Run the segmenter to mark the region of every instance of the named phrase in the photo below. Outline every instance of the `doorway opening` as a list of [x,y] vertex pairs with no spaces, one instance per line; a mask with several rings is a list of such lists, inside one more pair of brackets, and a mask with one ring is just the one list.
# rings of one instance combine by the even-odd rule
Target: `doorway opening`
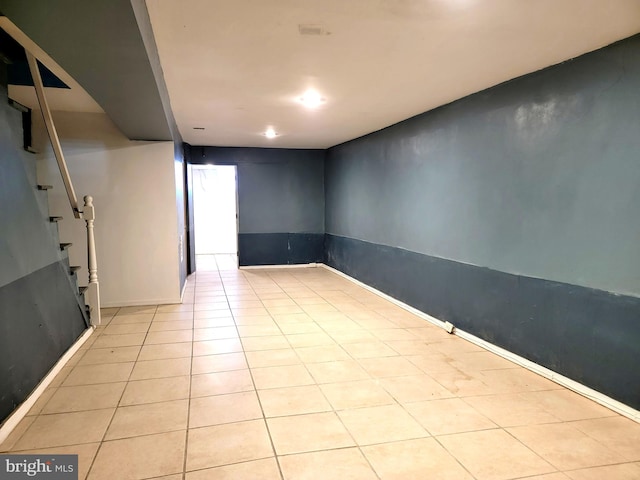
[[236,166],[216,165],[193,165],[192,172],[193,207],[196,266],[196,270],[227,269],[238,267],[238,225],[237,192],[237,175]]

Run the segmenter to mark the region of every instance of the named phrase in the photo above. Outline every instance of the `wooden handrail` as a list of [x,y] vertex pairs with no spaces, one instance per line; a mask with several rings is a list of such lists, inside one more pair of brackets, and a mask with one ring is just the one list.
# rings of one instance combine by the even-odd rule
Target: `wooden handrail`
[[79,210],[77,198],[73,187],[53,120],[44,91],[44,87],[38,66],[37,60],[30,52],[25,49],[27,59],[41,111],[48,134],[67,194],[74,217],[80,219],[82,212]]

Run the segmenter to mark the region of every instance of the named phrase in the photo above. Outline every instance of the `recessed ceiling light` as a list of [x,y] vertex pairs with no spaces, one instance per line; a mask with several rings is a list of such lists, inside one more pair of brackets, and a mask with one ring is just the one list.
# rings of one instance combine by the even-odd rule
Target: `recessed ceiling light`
[[315,90],[309,89],[311,90],[307,90],[299,100],[303,105],[309,108],[317,108],[327,101]]
[[274,138],[278,135],[276,131],[271,127],[269,127],[264,133],[264,135],[265,137],[270,139]]

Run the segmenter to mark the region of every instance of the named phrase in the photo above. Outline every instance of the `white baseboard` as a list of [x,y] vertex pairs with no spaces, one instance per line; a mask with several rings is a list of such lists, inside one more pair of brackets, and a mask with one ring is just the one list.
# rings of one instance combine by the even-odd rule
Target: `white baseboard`
[[165,298],[157,299],[145,299],[133,301],[119,302],[118,301],[112,302],[102,302],[101,308],[115,308],[119,307],[140,306],[168,305],[183,303],[182,302],[182,297],[177,297],[170,299]]
[[94,327],[89,327],[63,355],[49,372],[40,382],[27,398],[23,402],[4,422],[0,427],[0,444],[2,444],[17,425],[23,419],[55,377],[66,364],[88,339],[94,331]]
[[[582,384],[518,355],[495,345],[460,329],[454,327],[453,334],[462,338],[504,358],[575,392],[610,409],[615,412],[640,423],[640,411],[607,396]],[[445,323],[378,290],[342,272],[324,264],[318,265],[352,282],[439,327],[446,329]]]
[[309,263],[309,264],[273,265],[267,265],[245,266],[240,266],[239,269],[242,270],[253,270],[276,269],[280,269],[311,268],[322,266],[324,264],[318,263]]

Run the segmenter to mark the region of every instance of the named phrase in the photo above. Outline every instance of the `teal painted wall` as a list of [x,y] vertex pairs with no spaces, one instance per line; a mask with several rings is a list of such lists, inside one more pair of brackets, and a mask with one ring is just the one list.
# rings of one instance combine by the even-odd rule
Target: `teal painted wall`
[[329,150],[326,165],[326,233],[385,245],[501,271],[574,284],[634,296],[640,295],[640,92],[640,35],[606,48],[495,87]]

